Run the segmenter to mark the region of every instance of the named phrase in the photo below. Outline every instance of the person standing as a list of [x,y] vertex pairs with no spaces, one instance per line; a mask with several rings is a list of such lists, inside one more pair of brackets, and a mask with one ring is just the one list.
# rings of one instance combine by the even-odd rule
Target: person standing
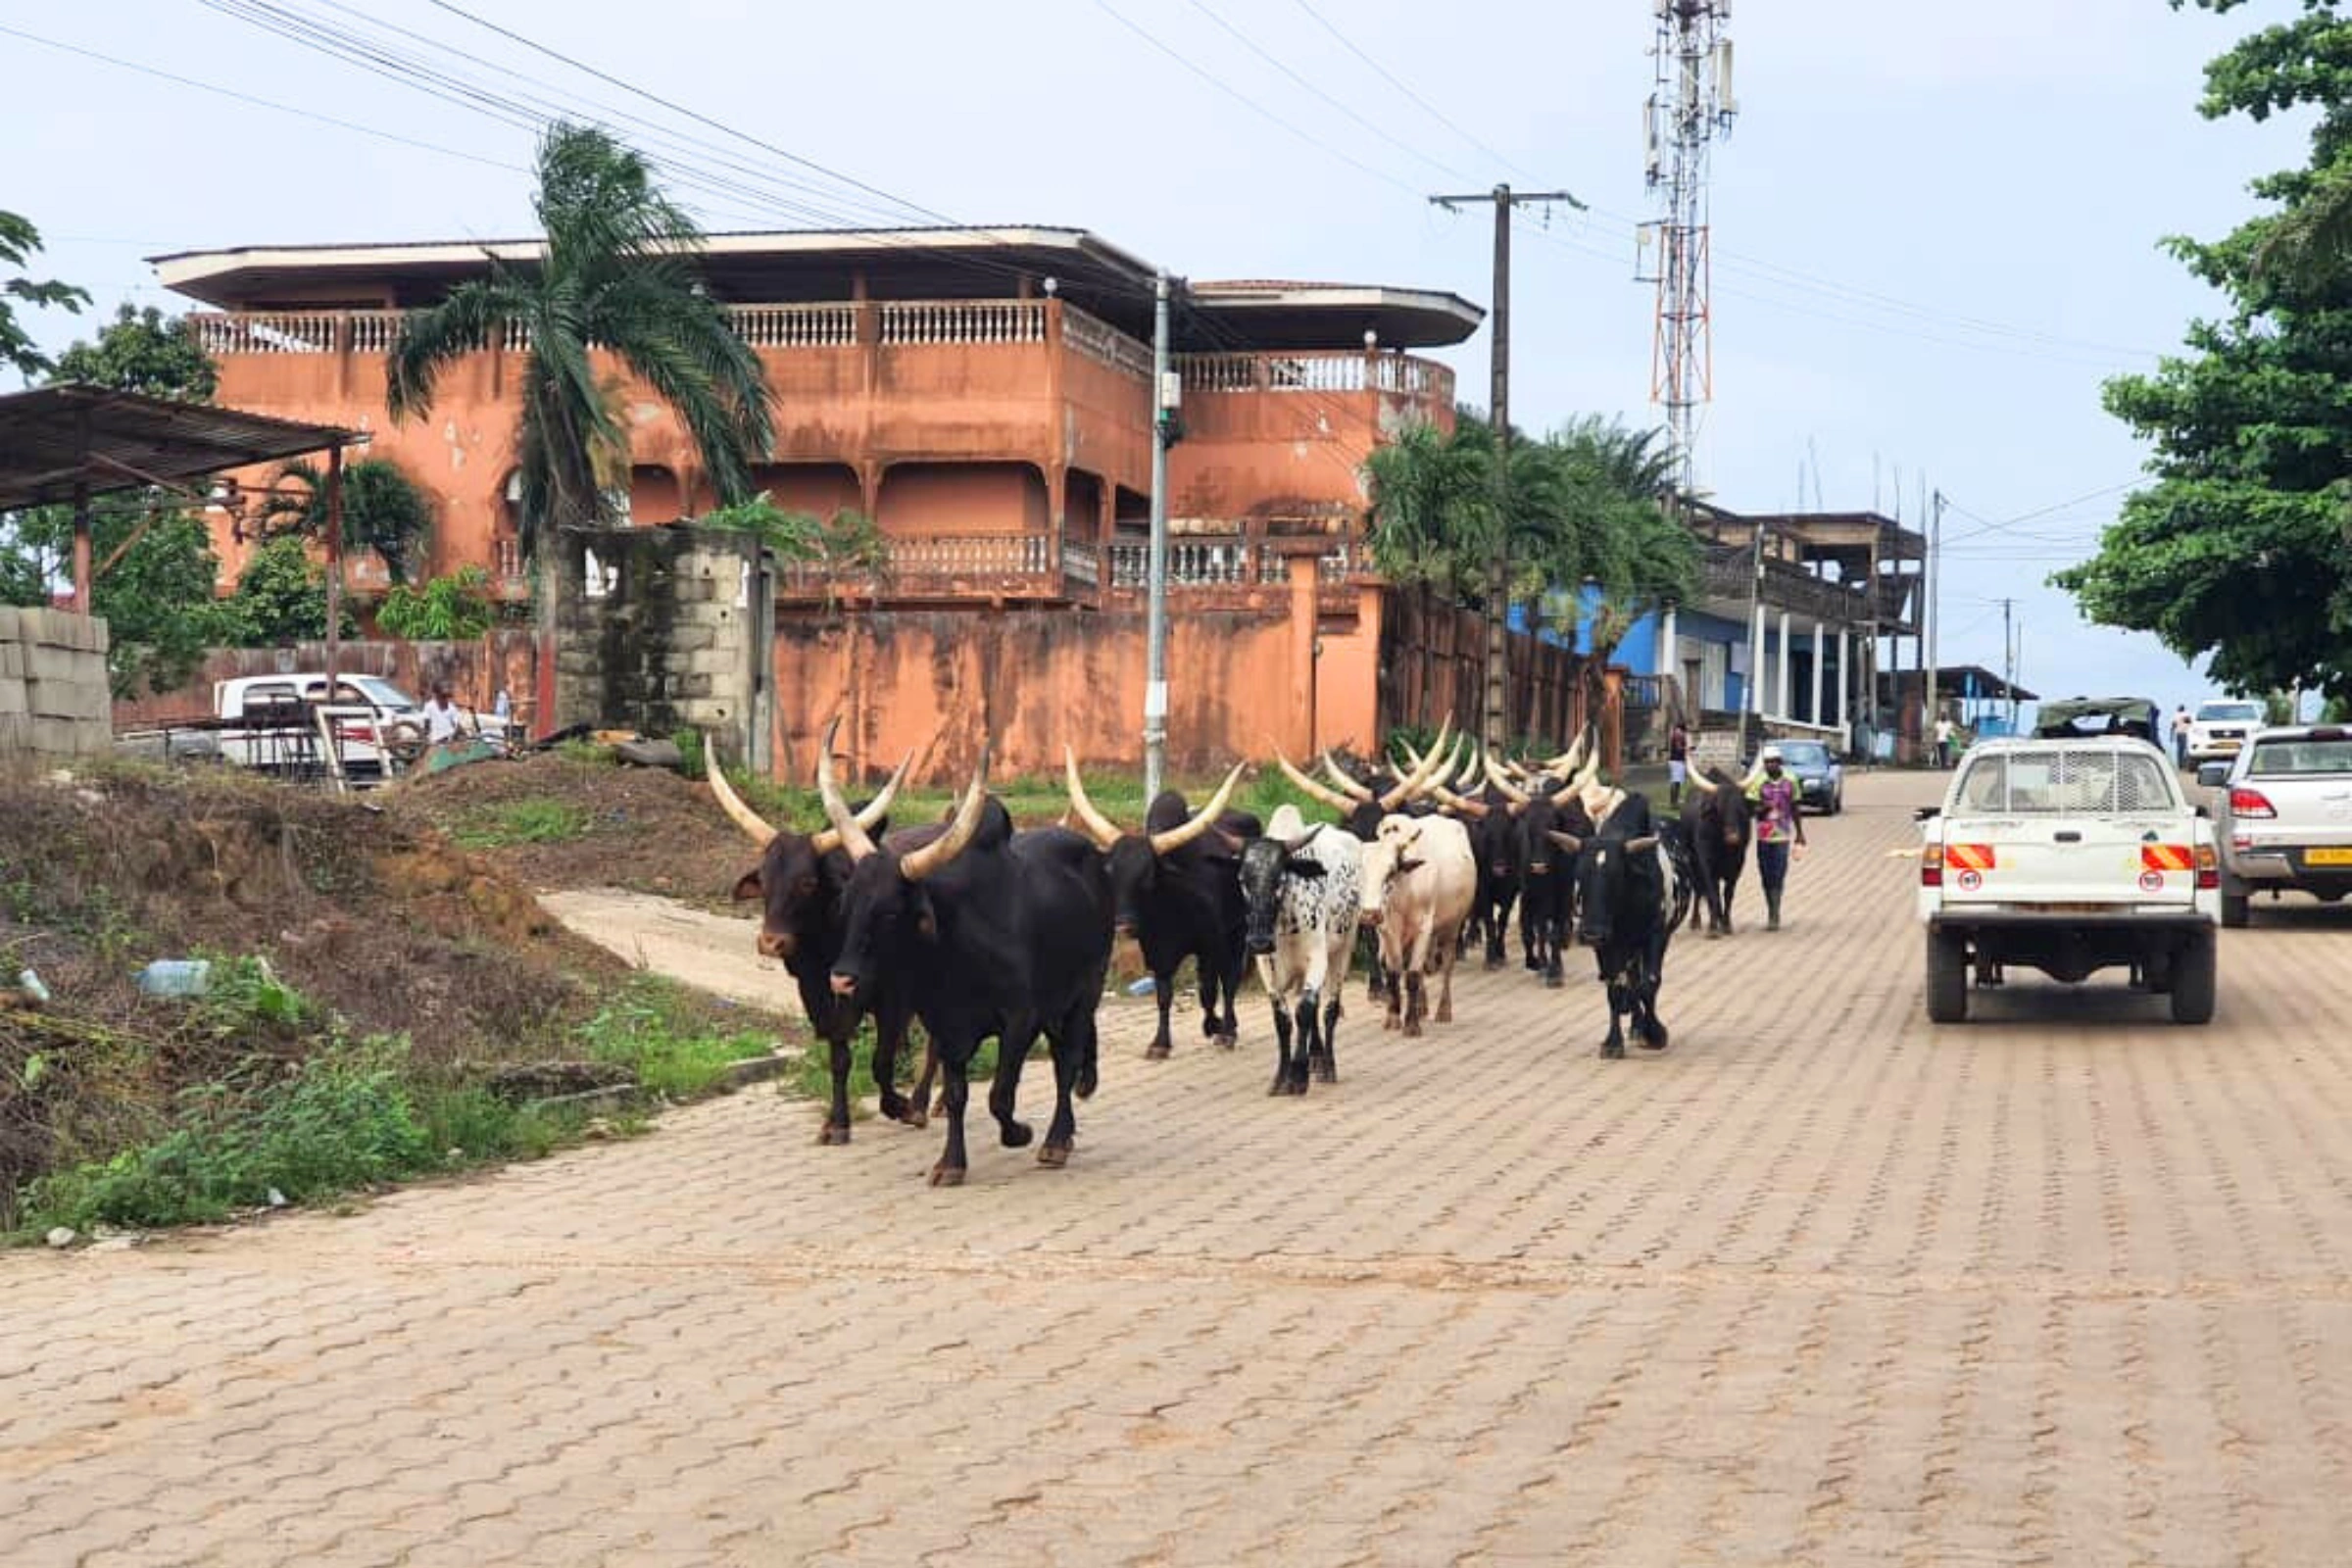
[[1762,753],[1763,776],[1747,791],[1754,808],[1756,863],[1767,906],[1767,931],[1780,930],[1783,892],[1792,849],[1802,849],[1806,843],[1798,801],[1798,788],[1795,779],[1786,773],[1781,750],[1768,745]]
[[1688,730],[1679,716],[1671,727],[1668,742],[1668,760],[1670,794],[1670,809],[1679,810],[1688,775],[1688,764],[1690,738]]
[[1951,764],[1951,750],[1955,728],[1948,716],[1938,714],[1934,726],[1934,740],[1937,768],[1948,768]]
[[422,710],[425,721],[427,746],[439,745],[456,738],[460,729],[460,710],[455,703],[451,685],[446,681],[436,683]]
[[2176,757],[2176,767],[2186,767],[2190,732],[2193,721],[2186,705],[2179,705],[2171,724]]

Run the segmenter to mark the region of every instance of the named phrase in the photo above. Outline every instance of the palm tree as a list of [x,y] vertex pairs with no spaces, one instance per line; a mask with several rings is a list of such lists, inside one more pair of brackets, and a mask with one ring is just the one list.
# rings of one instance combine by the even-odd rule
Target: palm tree
[[[1484,428],[1463,419],[1450,433],[1426,420],[1415,420],[1370,454],[1364,466],[1372,505],[1368,540],[1375,566],[1392,581],[1420,585],[1425,608],[1432,590],[1456,603],[1481,580],[1495,509],[1491,441],[1483,440]],[[1436,641],[1425,625],[1422,639],[1424,702],[1435,693]]]
[[540,721],[553,726],[555,611],[561,582],[556,535],[563,530],[613,524],[621,513],[613,477],[626,474],[628,436],[593,362],[594,351],[607,351],[671,408],[691,437],[723,505],[750,498],[750,469],[772,443],[771,400],[762,366],[717,303],[702,292],[691,258],[703,238],[693,220],[660,189],[645,159],[597,128],[557,123],[539,144],[534,207],[546,238],[543,257],[523,269],[491,262],[488,276],[457,285],[437,305],[410,314],[388,355],[388,409],[396,420],[430,413],[439,372],[517,326],[529,337],[518,436],[520,544],[538,578]]
[[[346,466],[343,473],[342,551],[371,551],[383,561],[390,584],[406,585],[429,535],[432,516],[430,500],[397,464],[385,459],[364,459]],[[292,532],[318,539],[325,536],[329,509],[326,476],[315,462],[298,458],[280,466],[278,479],[299,481],[305,488],[300,495],[275,489],[262,508],[260,530],[265,539]]]

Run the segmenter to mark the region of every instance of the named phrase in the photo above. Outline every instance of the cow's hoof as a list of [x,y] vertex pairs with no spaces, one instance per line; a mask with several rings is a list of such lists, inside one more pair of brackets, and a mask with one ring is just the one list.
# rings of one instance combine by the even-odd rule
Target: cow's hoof
[[1082,1100],[1091,1099],[1099,1086],[1097,1068],[1091,1062],[1079,1068],[1073,1086],[1073,1091],[1076,1097]]
[[1528,972],[1540,972],[1542,966],[1541,961],[1533,956],[1529,956],[1523,960],[1523,965]]
[[1338,1081],[1335,1069],[1327,1064],[1317,1066],[1313,1075],[1315,1081],[1327,1085],[1335,1085]]
[[838,1125],[827,1123],[820,1130],[815,1143],[822,1146],[848,1145],[851,1141],[851,1128],[847,1125]]
[[1485,960],[1484,966],[1486,970],[1492,972],[1502,967],[1503,959],[1491,955]]
[[1563,975],[1559,972],[1547,970],[1544,976],[1544,983],[1546,988],[1557,989],[1563,985]]
[[1289,1092],[1288,1077],[1279,1071],[1270,1084],[1267,1093],[1270,1098],[1283,1096]]
[[1037,1159],[1041,1166],[1057,1169],[1065,1167],[1070,1157],[1071,1150],[1069,1146],[1049,1143],[1039,1149]]
[[933,1187],[960,1187],[965,1181],[966,1169],[962,1166],[951,1166],[942,1161],[934,1166],[929,1176],[928,1184]]
[[1449,1004],[1442,1004],[1435,1014],[1435,1021],[1442,1023],[1450,1023],[1453,1019],[1453,1013]]
[[1161,1060],[1170,1058],[1172,1047],[1166,1043],[1156,1042],[1148,1047],[1144,1054],[1146,1059],[1154,1060]]
[[1704,936],[1705,940],[1712,941],[1717,940],[1726,935],[1721,928],[1711,926],[1705,929]]
[[1006,1148],[1026,1148],[1034,1138],[1033,1128],[1028,1124],[1013,1120],[1000,1122],[1001,1143]]
[[1670,1041],[1670,1033],[1662,1023],[1655,1026],[1653,1030],[1643,1032],[1640,1043],[1643,1049],[1654,1052],[1662,1052],[1668,1048]]
[[1286,1088],[1286,1094],[1295,1097],[1305,1097],[1309,1091],[1308,1077],[1302,1073],[1292,1077]]
[[1625,1055],[1624,1048],[1621,1042],[1608,1042],[1599,1047],[1598,1055],[1603,1059],[1623,1059]]
[[1229,1031],[1220,1033],[1214,1037],[1216,1045],[1223,1050],[1229,1052],[1238,1048],[1238,1032]]
[[1420,1038],[1423,1034],[1423,1024],[1418,1020],[1409,1020],[1402,1027],[1402,1033],[1405,1038]]

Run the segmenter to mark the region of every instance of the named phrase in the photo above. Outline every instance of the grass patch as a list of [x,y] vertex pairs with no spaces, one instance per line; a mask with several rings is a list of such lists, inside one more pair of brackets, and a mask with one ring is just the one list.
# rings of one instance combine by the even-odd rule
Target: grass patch
[[716,1026],[705,1005],[682,988],[653,975],[638,975],[575,1032],[591,1058],[630,1067],[646,1091],[674,1099],[690,1098],[708,1091],[737,1062],[770,1054],[774,1044],[766,1034],[751,1030],[729,1030]]
[[564,842],[583,836],[591,826],[588,812],[571,804],[548,798],[534,798],[486,806],[473,811],[452,832],[452,839],[470,850],[491,850],[525,844]]

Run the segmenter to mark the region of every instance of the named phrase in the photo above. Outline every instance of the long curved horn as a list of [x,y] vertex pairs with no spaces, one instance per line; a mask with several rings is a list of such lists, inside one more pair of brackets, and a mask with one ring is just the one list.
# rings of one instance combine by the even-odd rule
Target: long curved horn
[[712,792],[724,813],[762,850],[779,835],[779,830],[752,810],[734,791],[717,760],[717,752],[707,735],[705,755],[709,761],[707,771]]
[[972,776],[947,832],[940,838],[900,858],[900,871],[908,883],[919,882],[941,869],[964,851],[976,833],[987,800],[986,779],[988,749],[984,743]]
[[828,852],[835,847],[846,848],[854,860],[862,860],[876,851],[865,826],[850,810],[833,777],[831,759],[833,741],[841,720],[837,717],[826,726],[818,751],[817,777],[820,799],[831,826],[832,841],[820,847]]
[[1505,775],[1491,754],[1483,759],[1488,781],[1515,806],[1523,807],[1529,804],[1530,797],[1526,791],[1513,784]]
[[1154,854],[1162,856],[1172,853],[1199,838],[1213,826],[1225,809],[1247,764],[1237,763],[1205,806],[1178,827],[1152,834],[1150,841]]
[[1345,813],[1352,810],[1357,802],[1318,782],[1297,767],[1278,749],[1275,754],[1280,768],[1295,787],[1319,802]]
[[1568,750],[1551,759],[1545,765],[1547,771],[1553,771],[1566,775],[1573,775],[1580,767],[1584,760],[1586,748],[1586,737],[1582,733]]
[[1094,806],[1083,788],[1072,748],[1065,743],[1065,780],[1072,810],[1081,829],[1103,851],[1108,851],[1121,837],[1120,830]]
[[1328,777],[1354,802],[1370,802],[1374,797],[1369,788],[1341,768],[1328,750],[1322,752],[1321,760]]
[[[883,820],[896,798],[910,767],[913,754],[909,752],[879,793],[862,808],[854,813],[853,821],[869,834]],[[830,826],[812,835],[810,841],[812,850],[820,857],[831,853],[843,843],[839,833]]]
[[1492,808],[1485,803],[1462,797],[1444,784],[1432,784],[1430,794],[1443,806],[1460,815],[1465,815],[1478,820],[1484,820]]
[[1435,770],[1435,764],[1449,751],[1451,741],[1450,718],[1448,714],[1431,750],[1431,758],[1426,760],[1393,789],[1381,797],[1379,803],[1385,810],[1394,811],[1423,792]]

